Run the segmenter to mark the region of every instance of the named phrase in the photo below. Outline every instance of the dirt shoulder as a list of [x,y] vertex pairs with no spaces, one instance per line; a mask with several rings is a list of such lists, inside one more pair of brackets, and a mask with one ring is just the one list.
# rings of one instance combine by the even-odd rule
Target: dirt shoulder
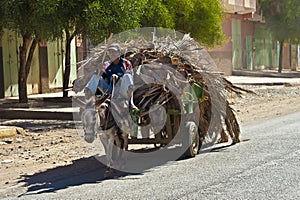
[[244,88],[255,92],[255,94],[248,93],[243,95],[242,97],[232,96],[229,99],[231,106],[235,111],[235,113],[241,125],[256,121],[273,118],[279,116],[289,114],[295,112],[300,111],[300,87],[270,86],[241,86]]
[[5,125],[13,125],[25,128],[26,133],[22,135],[18,135],[12,138],[8,138],[1,140],[0,149],[0,198],[7,196],[16,196],[27,190],[22,181],[28,176],[56,167],[69,165],[75,160],[91,156],[93,155],[79,135],[74,125],[73,121],[37,120],[6,120],[1,123]]
[[[25,177],[50,169],[60,166],[70,165],[74,161],[83,158],[87,158],[94,155],[90,148],[83,140],[78,133],[74,125],[73,121],[39,120],[2,120],[1,125],[10,125],[24,127],[26,132],[25,134],[1,140],[0,147],[0,198],[8,196],[16,196],[27,191],[23,181]],[[228,98],[232,107],[235,111],[238,120],[242,126],[248,123],[271,118],[295,112],[300,111],[300,87],[268,86],[242,86],[243,88],[254,91],[255,94],[246,93],[241,97],[237,97],[236,95],[228,94]]]

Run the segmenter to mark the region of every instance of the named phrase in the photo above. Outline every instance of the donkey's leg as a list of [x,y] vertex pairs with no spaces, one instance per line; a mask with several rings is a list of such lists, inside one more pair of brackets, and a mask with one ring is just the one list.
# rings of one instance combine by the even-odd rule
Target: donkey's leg
[[228,137],[225,131],[224,127],[223,127],[220,134],[222,136],[218,139],[217,143],[223,143],[228,142]]
[[104,147],[105,151],[106,158],[107,162],[107,167],[110,168],[112,167],[112,162],[113,164],[112,157],[112,148],[110,142],[111,144],[110,134],[108,133],[104,133],[100,134],[100,139]]
[[122,131],[121,137],[122,135],[123,143],[123,149],[126,151],[128,151],[128,134],[123,132]]
[[[123,149],[126,151],[128,151],[128,134],[126,133],[122,133],[123,143]],[[121,155],[121,169],[124,169],[127,161],[126,152],[123,152],[125,153]]]
[[108,132],[106,136],[107,136],[107,150],[106,154],[107,162],[107,168],[104,174],[104,178],[108,178],[111,177],[114,172],[114,165],[113,156],[114,142],[114,138],[111,131]]
[[105,152],[105,154],[107,154],[108,140],[107,136],[105,135],[107,134],[101,133],[99,135],[100,140],[103,145]]
[[116,155],[115,158],[116,167],[119,169],[120,168],[120,164],[119,163],[121,158],[122,152],[122,142],[117,133],[115,133],[114,138],[116,145],[115,150],[116,148],[115,155]]
[[104,173],[104,178],[107,178],[111,176],[112,172],[112,161],[110,155],[112,155],[108,152],[110,151],[109,148],[110,148],[109,145],[109,135],[106,133],[101,133],[100,135],[100,139],[103,145],[105,150],[105,154],[107,163],[107,167],[105,172]]
[[108,147],[107,158],[109,162],[109,167],[113,167],[114,163],[113,158],[113,154],[114,142],[114,138],[110,132],[108,140]]
[[124,150],[127,151],[128,151],[128,134],[124,134],[123,136],[124,142]]
[[[123,133],[125,132],[121,132],[117,135],[116,135],[115,139],[117,147],[116,158],[117,163],[118,167],[118,169],[124,169],[126,164],[126,155],[124,151],[124,149],[127,149],[128,147],[128,134]],[[120,131],[119,129],[118,131]]]

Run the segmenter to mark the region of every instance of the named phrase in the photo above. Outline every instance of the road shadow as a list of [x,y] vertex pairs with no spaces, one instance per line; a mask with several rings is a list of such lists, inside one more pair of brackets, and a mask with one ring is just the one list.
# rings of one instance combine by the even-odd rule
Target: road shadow
[[103,177],[106,170],[106,157],[102,155],[103,156],[97,156],[97,155],[86,158],[82,158],[74,161],[70,164],[65,166],[59,166],[42,172],[36,173],[32,175],[22,175],[19,183],[23,185],[27,189],[25,193],[19,195],[18,197],[29,195],[39,194],[46,193],[50,193],[71,187],[86,184],[92,184],[99,183],[105,180],[110,179],[118,180],[120,178],[130,175],[139,175],[145,173],[153,168],[161,166],[165,164],[170,161],[174,161],[174,157],[168,155],[174,154],[173,150],[165,151],[164,155],[164,159],[160,156],[153,157],[158,149],[152,148],[150,149],[142,149],[130,151],[127,156],[127,162],[126,167],[124,171],[116,171],[112,177],[107,178]]
[[[180,160],[184,160],[187,158],[179,157],[177,156],[181,153],[181,148],[177,147],[172,149],[162,148],[146,148],[128,151],[125,155],[127,159],[126,168],[122,171],[116,171],[111,178],[105,178],[104,174],[106,170],[106,157],[97,155],[86,158],[75,160],[70,165],[60,166],[41,172],[30,175],[26,175],[20,176],[22,180],[18,182],[23,184],[27,191],[19,196],[45,193],[49,193],[75,186],[86,184],[92,184],[99,183],[105,180],[110,179],[118,180],[119,179],[131,175],[140,175],[157,168],[158,167],[168,165]],[[226,145],[218,148],[213,148],[210,152],[217,152],[222,149],[225,149],[233,145]],[[207,152],[201,152],[200,154],[209,153]]]
[[231,144],[224,143],[226,144],[222,143],[216,144],[219,145],[215,147],[210,150],[209,152],[213,153],[218,152],[224,151],[231,147],[235,145],[237,145],[243,142],[247,142],[251,140],[249,139],[244,139],[242,140],[238,143],[229,143]]
[[[56,192],[56,191],[70,187],[77,186],[84,184],[91,184],[100,182],[106,179],[103,176],[106,169],[106,166],[100,162],[96,156],[90,156],[92,157],[78,159],[73,161],[72,164],[64,166],[59,166],[42,172],[36,173],[32,175],[25,175],[21,176],[22,180],[18,182],[22,184],[28,189],[25,193],[18,196],[19,197],[26,195],[46,193]],[[120,177],[125,176],[131,173],[120,172],[116,171],[115,176]],[[105,156],[100,156],[99,159],[105,159]]]

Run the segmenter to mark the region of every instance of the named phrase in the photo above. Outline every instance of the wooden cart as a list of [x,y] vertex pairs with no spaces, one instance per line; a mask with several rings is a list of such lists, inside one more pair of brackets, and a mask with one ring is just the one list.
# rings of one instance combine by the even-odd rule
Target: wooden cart
[[[151,109],[142,116],[137,113],[132,113],[132,118],[135,122],[134,127],[135,137],[131,137],[129,140],[129,144],[153,144],[156,146],[164,146],[170,144],[180,144],[184,150],[183,157],[194,157],[199,151],[202,143],[200,131],[198,127],[199,117],[199,113],[194,113],[199,111],[199,100],[202,96],[202,85],[195,83],[186,91],[185,91],[179,100],[173,99],[163,105],[159,105],[151,111]],[[152,120],[154,120],[154,126],[149,126],[151,112],[153,112]],[[161,119],[162,117],[166,119]]]

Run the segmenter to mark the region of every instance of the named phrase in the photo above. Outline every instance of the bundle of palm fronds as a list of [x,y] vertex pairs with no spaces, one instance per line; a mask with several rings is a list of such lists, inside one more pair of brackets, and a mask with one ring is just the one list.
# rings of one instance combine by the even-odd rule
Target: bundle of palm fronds
[[[139,116],[143,117],[149,114],[151,106],[156,104],[162,105],[168,110],[183,112],[182,100],[185,92],[186,85],[192,86],[195,84],[200,85],[202,92],[196,99],[199,111],[199,116],[195,115],[199,121],[199,128],[204,140],[205,136],[219,135],[220,132],[223,137],[226,129],[229,133],[234,143],[239,142],[240,129],[236,118],[226,98],[226,94],[229,92],[240,94],[245,90],[234,85],[223,77],[218,71],[216,66],[206,50],[199,45],[188,35],[185,35],[180,39],[168,36],[159,38],[154,41],[148,41],[144,39],[130,40],[130,42],[114,41],[119,43],[125,51],[123,56],[131,62],[134,68],[134,79],[135,87],[133,99],[135,104],[140,109]],[[105,51],[106,45],[96,47],[92,57],[91,57],[82,62],[82,66],[83,76],[77,79],[73,88],[76,92],[82,90],[94,72],[100,69],[105,59]]]

